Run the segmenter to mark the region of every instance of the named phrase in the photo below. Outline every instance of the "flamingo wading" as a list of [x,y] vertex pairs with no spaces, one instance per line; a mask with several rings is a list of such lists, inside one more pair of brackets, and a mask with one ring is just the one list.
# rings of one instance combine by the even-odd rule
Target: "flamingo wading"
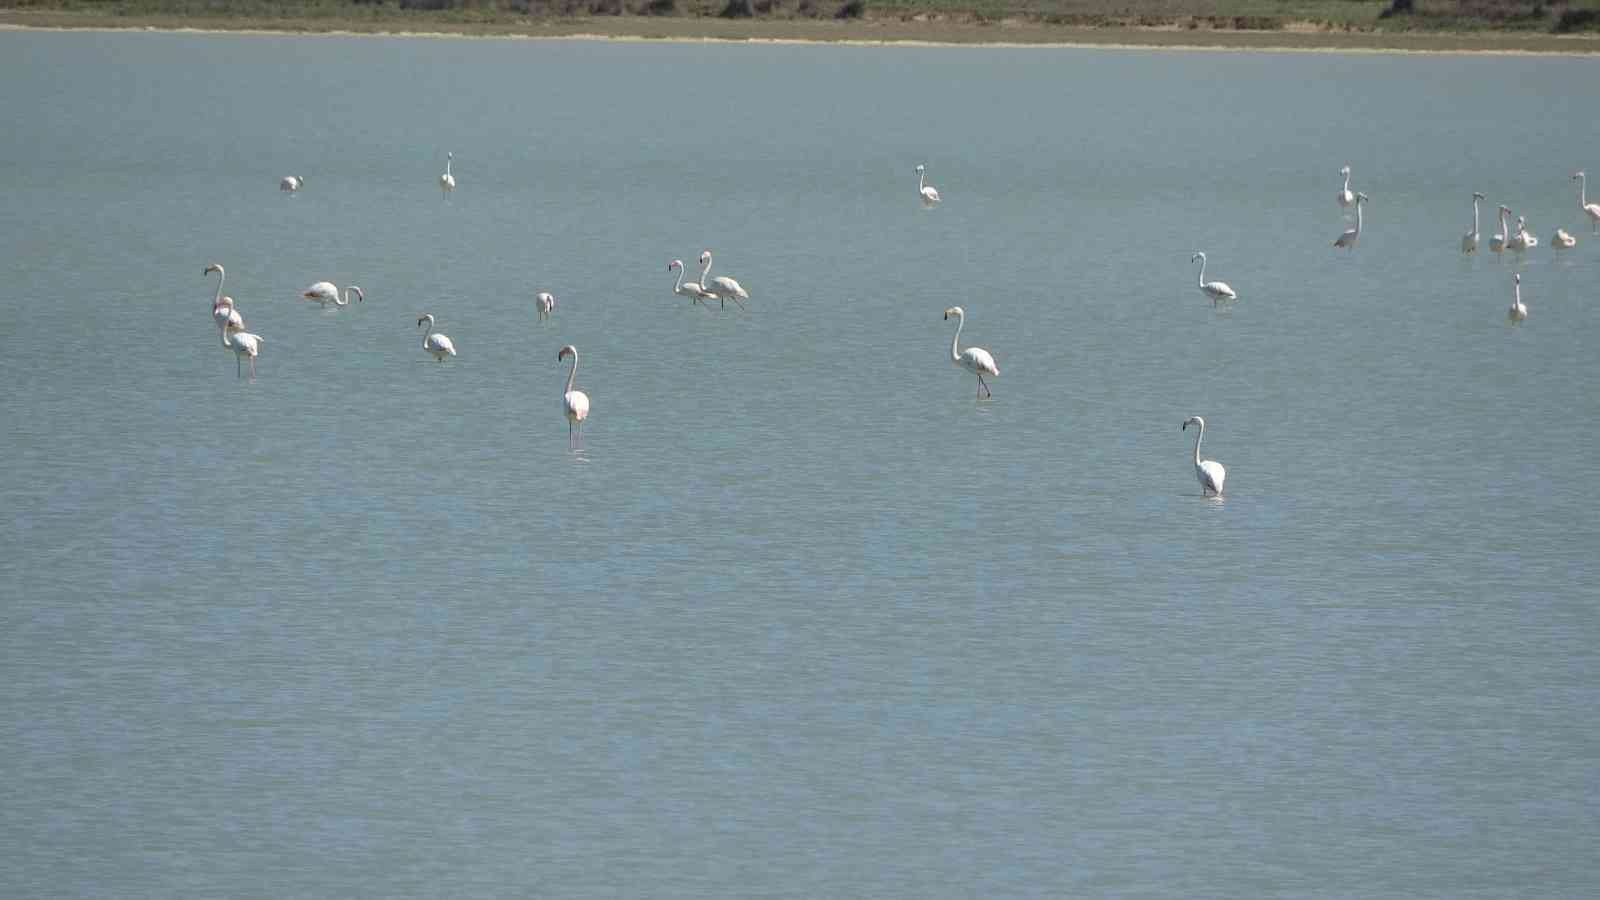
[[569,424],[569,449],[575,449],[581,442],[581,427],[589,412],[590,402],[587,393],[574,388],[575,375],[577,366],[577,351],[573,345],[565,345],[558,352],[558,362],[570,356],[572,360],[572,366],[562,396],[563,412]]
[[970,347],[964,350],[959,349],[959,337],[964,325],[964,310],[959,306],[954,306],[945,310],[943,319],[947,320],[953,316],[957,318],[958,326],[952,341],[952,363],[974,373],[977,377],[979,386],[979,396],[992,397],[992,393],[983,378],[985,374],[998,378],[999,372],[993,356],[987,350],[977,347]]
[[931,208],[941,202],[941,197],[937,189],[927,184],[925,172],[926,168],[925,164],[918,164],[915,170],[919,176],[919,195],[924,208]]
[[364,302],[364,292],[360,286],[352,285],[345,288],[342,298],[336,286],[332,282],[322,281],[313,284],[301,293],[302,298],[327,308],[330,304],[336,307],[349,306],[352,292],[356,295],[357,302]]
[[536,304],[538,312],[538,319],[543,320],[548,318],[553,310],[555,305],[555,299],[552,293],[546,292],[540,292],[536,294]]
[[236,376],[242,376],[242,362],[247,356],[250,360],[251,380],[255,378],[254,362],[259,353],[260,345],[265,342],[259,335],[235,330],[231,326],[221,329],[222,346],[236,353]]
[[1573,174],[1572,179],[1578,181],[1580,185],[1580,209],[1590,218],[1593,233],[1600,233],[1600,203],[1588,203],[1586,197],[1586,172],[1581,170]]
[[1474,192],[1472,196],[1473,200],[1473,221],[1472,228],[1462,236],[1461,245],[1461,253],[1470,254],[1477,250],[1479,238],[1479,201],[1486,199],[1483,193]]
[[1200,448],[1206,426],[1203,418],[1199,416],[1191,416],[1184,421],[1181,430],[1185,430],[1192,423],[1198,426],[1193,458],[1196,476],[1202,487],[1202,494],[1220,497],[1223,491],[1226,474],[1225,466],[1214,460],[1201,459]]
[[1197,250],[1191,259],[1191,263],[1198,260],[1201,264],[1198,280],[1198,286],[1202,293],[1212,301],[1214,305],[1222,300],[1237,301],[1237,296],[1234,290],[1227,284],[1221,281],[1205,282],[1204,277],[1206,262],[1206,253]]
[[1497,208],[1498,231],[1490,237],[1489,247],[1492,252],[1499,254],[1505,250],[1507,245],[1508,231],[1507,216],[1510,212],[1509,208],[1501,204]]
[[451,167],[453,159],[453,152],[447,152],[447,162],[446,171],[440,176],[439,181],[442,193],[442,197],[447,195],[455,189],[456,181],[451,171]]
[[[441,333],[433,333],[425,333],[422,343],[422,348],[441,363],[448,357],[456,356],[456,351],[449,337]],[[425,325],[431,328],[435,320],[431,314],[423,314],[417,321],[418,328]]]
[[1346,231],[1334,242],[1333,246],[1342,247],[1353,250],[1359,240],[1363,224],[1362,213],[1362,206],[1364,202],[1368,201],[1368,197],[1363,193],[1355,193],[1356,221],[1354,228]]
[[225,269],[219,264],[212,263],[203,270],[203,275],[208,275],[215,270],[219,275],[219,283],[212,305],[212,314],[214,323],[221,329],[233,327],[242,329],[244,324],[241,315],[235,310],[233,298],[223,295],[223,285],[225,281]]
[[750,296],[737,280],[726,276],[708,277],[712,264],[712,252],[708,249],[701,254],[700,261],[703,266],[700,282],[702,289],[717,297],[724,309],[726,300],[732,300],[742,309],[746,309],[743,302]]
[[1347,164],[1340,169],[1340,173],[1343,177],[1343,184],[1341,190],[1337,193],[1336,198],[1338,203],[1341,208],[1347,208],[1355,202],[1350,186],[1351,169]]
[[668,271],[678,270],[677,278],[673,288],[674,294],[691,297],[691,305],[697,305],[703,300],[717,299],[714,293],[704,290],[701,284],[697,282],[684,283],[685,267],[682,261],[674,258],[669,264]]
[[1514,293],[1513,302],[1508,311],[1508,318],[1514,323],[1518,323],[1528,318],[1528,310],[1520,295],[1520,274],[1514,274]]

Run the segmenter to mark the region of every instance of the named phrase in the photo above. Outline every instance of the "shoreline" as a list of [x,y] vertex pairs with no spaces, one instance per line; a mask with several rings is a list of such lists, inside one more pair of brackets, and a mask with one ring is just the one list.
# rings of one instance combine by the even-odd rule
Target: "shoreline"
[[1112,26],[1089,27],[1010,21],[988,24],[867,19],[845,23],[811,20],[727,20],[699,17],[587,17],[518,23],[370,20],[285,18],[280,20],[229,19],[172,21],[172,17],[0,9],[0,31],[68,31],[279,36],[450,38],[687,43],[735,43],[780,45],[835,44],[840,46],[953,48],[1175,50],[1195,52],[1279,52],[1493,54],[1591,57],[1600,54],[1600,37],[1518,32],[1392,32],[1288,29],[1275,31]]

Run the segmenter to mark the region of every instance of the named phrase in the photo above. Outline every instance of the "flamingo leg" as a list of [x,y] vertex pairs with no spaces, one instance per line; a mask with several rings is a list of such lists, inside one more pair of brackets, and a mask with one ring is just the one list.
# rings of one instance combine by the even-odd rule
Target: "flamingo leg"
[[256,375],[254,367],[254,360],[255,358],[252,354],[251,359],[251,377],[252,381],[255,379]]
[[984,395],[992,398],[992,392],[987,385],[979,373],[978,378],[980,387]]
[[236,378],[242,377],[242,360],[239,355],[236,354]]

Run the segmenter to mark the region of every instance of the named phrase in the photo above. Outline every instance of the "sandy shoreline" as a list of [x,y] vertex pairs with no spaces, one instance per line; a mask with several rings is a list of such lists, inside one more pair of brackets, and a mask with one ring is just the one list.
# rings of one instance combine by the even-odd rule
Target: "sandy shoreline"
[[285,20],[268,23],[242,22],[236,26],[209,22],[200,27],[147,17],[12,10],[0,10],[0,31],[73,31],[266,36],[446,38],[678,43],[819,44],[872,47],[936,47],[953,48],[1175,50],[1195,52],[1263,52],[1385,54],[1486,54],[1592,56],[1600,54],[1600,38],[1502,32],[1412,33],[1322,31],[1247,31],[1159,28],[1087,28],[1024,23],[990,25],[908,22],[864,22],[844,24],[822,21],[709,20],[700,18],[648,18],[618,17],[553,20],[515,27],[470,22],[459,27],[393,28],[394,22],[375,22],[372,27],[352,27],[344,21]]

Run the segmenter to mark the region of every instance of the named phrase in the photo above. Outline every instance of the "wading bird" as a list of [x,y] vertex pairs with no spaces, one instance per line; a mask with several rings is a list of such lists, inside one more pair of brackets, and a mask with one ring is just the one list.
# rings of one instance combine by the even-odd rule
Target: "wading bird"
[[[422,343],[422,348],[442,363],[446,357],[452,357],[456,355],[456,351],[450,338],[444,334],[435,332],[436,333],[426,333]],[[435,320],[431,314],[425,314],[417,320],[418,327],[423,327],[425,322],[427,327],[432,327]]]
[[726,300],[733,300],[741,309],[745,309],[743,300],[749,299],[749,295],[737,280],[726,276],[708,277],[712,264],[712,252],[708,249],[701,254],[700,261],[703,266],[701,281],[702,289],[717,297],[724,309]]
[[538,312],[538,319],[543,320],[549,317],[555,305],[555,299],[552,293],[546,292],[540,292],[536,294],[536,304]]
[[298,192],[302,187],[305,181],[304,176],[287,176],[281,179],[279,188],[281,192],[286,192],[291,193]]
[[1593,233],[1600,232],[1600,203],[1588,203],[1586,197],[1586,173],[1581,170],[1573,174],[1572,179],[1580,182],[1580,209],[1590,218]]
[[924,208],[931,208],[941,202],[940,194],[935,188],[926,183],[925,164],[918,164],[915,170],[919,176],[919,195]]
[[1508,312],[1508,318],[1514,323],[1520,322],[1528,318],[1528,310],[1520,295],[1520,274],[1514,274],[1514,298]]
[[1214,460],[1203,460],[1200,455],[1200,448],[1206,426],[1203,418],[1199,416],[1191,416],[1184,421],[1181,430],[1186,430],[1189,424],[1195,423],[1198,427],[1194,451],[1194,464],[1196,476],[1202,488],[1202,494],[1221,497],[1227,472],[1223,465]]
[[1343,177],[1343,186],[1336,196],[1337,202],[1341,208],[1347,208],[1355,202],[1350,186],[1351,169],[1347,164],[1340,169],[1340,173]]
[[954,364],[974,373],[978,378],[980,396],[992,397],[992,393],[983,378],[985,374],[997,377],[999,372],[993,357],[988,350],[977,347],[970,347],[964,350],[959,350],[959,336],[964,326],[964,310],[957,305],[944,310],[944,320],[954,316],[958,321],[958,326],[952,341],[952,360]]
[[337,288],[332,282],[323,281],[315,283],[302,292],[302,298],[319,304],[324,308],[331,304],[337,307],[343,307],[350,304],[350,298],[352,291],[356,296],[358,302],[364,302],[364,291],[358,286],[352,285],[345,288],[342,299]]
[[1238,299],[1235,291],[1227,284],[1221,281],[1205,282],[1204,277],[1206,265],[1206,253],[1197,250],[1191,259],[1191,263],[1198,260],[1201,264],[1198,280],[1198,286],[1202,293],[1212,301],[1214,305],[1218,302],[1224,300],[1232,301]]
[[698,304],[703,300],[716,299],[716,295],[703,289],[702,285],[697,282],[683,282],[685,267],[682,261],[674,258],[669,264],[668,271],[678,270],[678,275],[673,290],[675,294],[690,297],[692,305]]
[[258,335],[241,331],[235,331],[231,326],[221,329],[222,346],[236,353],[236,377],[242,376],[242,362],[247,356],[250,361],[251,379],[255,379],[254,361],[264,340]]
[[451,166],[453,159],[453,152],[447,152],[447,164],[446,171],[440,176],[439,181],[442,193],[442,197],[447,195],[456,187],[456,181],[451,171]]
[[569,423],[569,449],[575,449],[581,442],[581,426],[590,411],[590,400],[585,392],[573,389],[577,364],[577,351],[573,345],[565,345],[558,352],[558,362],[569,356],[572,358],[572,366],[562,396],[563,412]]
[[1356,218],[1355,228],[1346,231],[1334,242],[1333,246],[1342,247],[1353,250],[1359,240],[1362,228],[1362,206],[1368,199],[1364,193],[1357,192],[1355,196]]
[[1471,230],[1463,235],[1461,243],[1461,253],[1470,254],[1477,250],[1479,238],[1479,202],[1486,198],[1482,193],[1474,192],[1472,196],[1473,200],[1473,222]]

